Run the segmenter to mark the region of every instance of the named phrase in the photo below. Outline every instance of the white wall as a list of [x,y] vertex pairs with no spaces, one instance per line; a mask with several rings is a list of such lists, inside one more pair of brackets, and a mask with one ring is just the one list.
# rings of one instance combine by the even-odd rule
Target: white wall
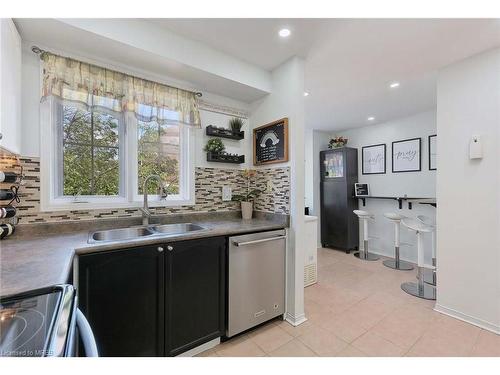
[[[31,156],[36,157],[40,156],[40,121],[39,116],[40,92],[40,60],[38,56],[32,52],[29,44],[23,44],[22,57],[22,114],[21,118],[22,126],[21,149],[21,154],[25,156]],[[201,109],[200,114],[203,129],[198,129],[194,130],[195,136],[196,166],[203,167],[240,168],[247,164],[242,165],[221,163],[208,163],[203,148],[209,138],[205,134],[205,127],[210,124],[218,126],[223,126],[228,127],[228,121],[233,117],[229,115],[202,110]],[[249,131],[249,122],[247,118],[243,130],[246,130],[246,139],[241,141],[236,141],[227,139],[223,139],[228,152],[242,154],[247,154],[246,159],[250,159],[249,148],[250,143],[248,139],[251,135]],[[248,111],[249,105],[240,101],[209,93],[204,93],[203,100],[219,105],[236,109]],[[99,57],[89,57],[97,61]],[[107,67],[106,63],[100,65]]]
[[302,323],[305,319],[304,309],[304,172],[304,63],[302,59],[294,57],[281,65],[272,72],[272,93],[252,105],[250,122],[254,128],[287,116],[289,120],[289,163],[275,165],[280,167],[289,164],[291,172],[291,195],[290,209],[291,215],[287,256],[287,300],[286,317],[289,322],[295,325]]
[[[472,57],[445,68],[439,73],[437,94],[438,164],[437,197],[439,206],[438,217],[438,250],[437,257],[438,269],[437,310],[500,333],[500,53],[500,48]],[[484,157],[479,160],[469,160],[468,148],[472,135],[481,135]]]
[[330,134],[326,132],[308,129],[305,134],[305,168],[306,172],[305,179],[305,203],[310,209],[310,215],[316,216],[318,217],[317,224],[317,246],[321,247],[321,237],[320,196],[320,151],[327,150],[330,137]]
[[[349,139],[348,146],[358,148],[358,182],[369,183],[370,195],[377,196],[402,196],[406,195],[410,197],[436,197],[436,172],[428,169],[428,136],[436,133],[436,112],[432,110],[409,117],[399,119],[385,123],[339,132],[336,134],[345,136]],[[394,228],[392,223],[382,215],[387,212],[397,212],[412,217],[419,215],[435,217],[436,210],[433,206],[414,204],[412,210],[409,210],[407,204],[403,204],[403,209],[399,210],[397,202],[390,200],[374,200],[367,199],[365,208],[360,201],[360,209],[365,209],[373,213],[376,217],[375,221],[370,223],[369,231],[371,236],[378,237],[370,242],[370,251],[389,256],[394,256]],[[392,173],[392,142],[410,138],[422,138],[421,172]],[[361,147],[375,144],[386,144],[386,174],[362,175],[362,164]],[[412,246],[401,246],[400,255],[402,259],[416,262],[417,254],[415,233],[407,230],[401,225],[401,241],[412,244]],[[427,236],[424,241],[426,252],[425,262],[431,265],[431,245],[430,236]],[[359,242],[362,248],[362,241]]]

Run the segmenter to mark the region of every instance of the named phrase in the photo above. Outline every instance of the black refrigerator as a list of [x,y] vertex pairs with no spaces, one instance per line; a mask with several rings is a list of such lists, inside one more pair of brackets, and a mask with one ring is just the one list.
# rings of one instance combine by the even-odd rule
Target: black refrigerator
[[341,148],[323,151],[320,152],[320,166],[321,180],[320,184],[321,222],[321,242],[323,247],[329,247],[337,249],[344,250],[349,253],[350,251],[358,248],[359,238],[359,229],[358,218],[353,212],[358,206],[358,200],[354,196],[354,185],[358,179],[358,153],[356,148],[343,147]]

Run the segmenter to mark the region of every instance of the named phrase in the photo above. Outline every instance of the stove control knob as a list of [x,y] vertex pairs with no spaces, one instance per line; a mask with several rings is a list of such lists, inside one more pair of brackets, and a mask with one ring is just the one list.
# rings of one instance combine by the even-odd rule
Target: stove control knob
[[163,252],[164,250],[164,248],[160,246],[160,247],[157,248],[158,252]]
[[172,251],[173,249],[173,247],[169,245],[170,246],[167,246],[168,251]]

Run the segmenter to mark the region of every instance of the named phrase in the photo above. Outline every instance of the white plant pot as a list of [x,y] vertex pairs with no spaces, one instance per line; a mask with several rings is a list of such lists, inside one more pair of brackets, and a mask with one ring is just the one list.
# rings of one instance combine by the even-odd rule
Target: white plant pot
[[253,203],[251,202],[246,202],[242,201],[241,204],[242,218],[245,219],[250,219],[252,218],[253,210]]

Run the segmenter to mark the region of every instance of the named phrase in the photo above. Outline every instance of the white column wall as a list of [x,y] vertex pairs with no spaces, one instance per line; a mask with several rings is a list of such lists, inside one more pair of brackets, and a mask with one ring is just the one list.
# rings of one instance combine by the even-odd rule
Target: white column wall
[[292,325],[297,325],[305,321],[304,305],[304,167],[304,63],[302,59],[294,57],[281,65],[272,72],[272,92],[263,99],[253,103],[251,112],[250,123],[254,128],[284,117],[289,117],[289,162],[285,164],[276,164],[275,167],[290,166],[291,174],[291,192],[290,211],[291,217],[287,255],[287,273],[286,318]]
[[[472,57],[445,68],[439,73],[437,95],[438,165],[437,190],[438,210],[437,223],[438,227],[437,240],[438,285],[436,310],[464,320],[500,334],[500,48]],[[480,135],[483,147],[483,159],[469,160],[469,143],[472,135]]]

